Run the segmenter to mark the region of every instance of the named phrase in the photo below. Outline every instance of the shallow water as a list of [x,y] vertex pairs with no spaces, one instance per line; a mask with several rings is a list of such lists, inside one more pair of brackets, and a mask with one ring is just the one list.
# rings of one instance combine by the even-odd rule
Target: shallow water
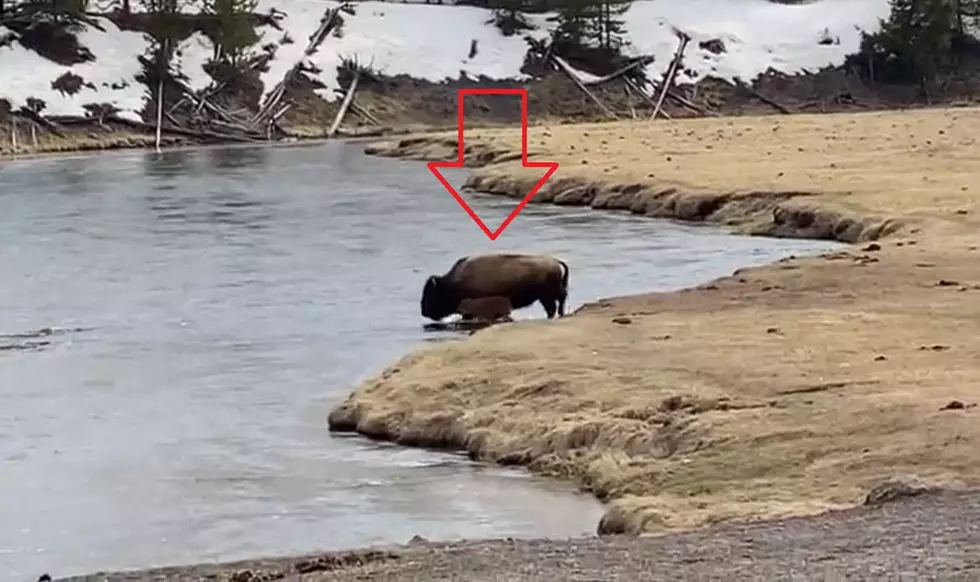
[[[203,149],[163,153],[139,152],[0,163],[0,334],[21,334],[49,326],[55,330],[38,338],[0,337],[0,345],[31,348],[0,350],[0,579],[29,580],[46,571],[56,575],[408,541],[415,533],[433,539],[486,536],[573,536],[592,532],[602,510],[590,497],[519,471],[480,467],[458,457],[328,435],[324,416],[354,385],[432,335],[423,333],[417,304],[424,279],[470,251],[508,248],[560,253],[572,266],[570,308],[602,296],[689,285],[753,264],[830,246],[817,242],[734,237],[708,229],[581,209],[529,205],[495,243],[488,240],[420,163],[364,157],[360,145],[334,143],[309,147]],[[504,219],[514,201],[474,196],[473,203],[492,229]],[[519,317],[542,317],[537,304],[519,313]]]

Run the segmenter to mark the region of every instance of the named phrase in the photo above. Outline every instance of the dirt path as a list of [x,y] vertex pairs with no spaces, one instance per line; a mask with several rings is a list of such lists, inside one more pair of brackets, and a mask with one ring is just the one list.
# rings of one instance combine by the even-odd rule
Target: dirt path
[[980,578],[980,561],[975,550],[980,543],[980,493],[923,495],[874,507],[865,507],[807,518],[792,518],[772,522],[725,526],[709,531],[640,538],[620,536],[563,541],[543,540],[495,540],[441,544],[419,543],[369,552],[317,554],[300,557],[193,566],[111,574],[98,574],[66,579],[71,581],[180,580],[247,581],[284,579],[308,581],[348,580],[431,581],[442,580],[493,581],[515,580],[566,581],[628,580],[632,581],[838,579],[908,579],[975,580]]
[[[880,480],[907,473],[950,487],[980,484],[978,401],[980,380],[980,236],[980,161],[975,156],[980,110],[974,108],[861,114],[712,119],[532,128],[530,142],[540,158],[562,163],[556,177],[536,200],[727,224],[743,231],[861,241],[848,250],[745,270],[693,289],[600,300],[563,319],[499,325],[466,339],[418,350],[365,383],[330,413],[331,427],[406,444],[454,447],[491,462],[526,465],[534,471],[572,480],[611,504],[598,529],[606,533],[667,531],[746,517],[773,518],[851,506]],[[538,178],[508,155],[519,142],[519,133],[493,130],[472,132],[470,159],[494,162],[478,170],[471,184],[491,193],[522,197]],[[451,156],[452,136],[387,145],[391,155]]]

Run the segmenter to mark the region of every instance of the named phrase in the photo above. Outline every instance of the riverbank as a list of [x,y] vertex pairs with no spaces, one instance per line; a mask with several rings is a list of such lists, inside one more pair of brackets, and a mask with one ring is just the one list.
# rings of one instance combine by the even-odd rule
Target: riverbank
[[813,579],[829,578],[890,579],[903,576],[967,580],[980,576],[980,568],[975,559],[976,524],[980,518],[980,493],[914,496],[881,506],[832,512],[813,518],[792,518],[766,523],[726,525],[707,531],[638,538],[622,536],[571,540],[490,540],[436,544],[416,539],[407,545],[352,552],[338,552],[114,573],[99,573],[63,579],[70,582],[163,579],[185,579],[225,581],[300,579],[305,581],[362,580],[606,580],[619,579],[661,581],[684,579],[780,579],[792,576]]
[[[465,449],[478,460],[526,466],[534,471],[574,481],[610,504],[599,533],[668,531],[729,521],[811,514],[855,504],[880,480],[910,472],[932,485],[956,488],[980,483],[974,452],[980,441],[974,386],[980,378],[980,362],[970,355],[979,331],[980,256],[975,235],[980,206],[973,180],[980,166],[970,155],[980,110],[960,108],[856,114],[710,119],[531,128],[532,158],[561,162],[561,168],[535,201],[619,208],[646,215],[725,224],[741,232],[832,239],[860,244],[844,251],[747,269],[691,289],[605,299],[584,305],[567,319],[495,326],[466,340],[418,350],[361,385],[329,414],[330,428],[406,444]],[[468,183],[492,194],[521,197],[539,176],[513,160],[519,132],[495,130],[468,132],[468,161],[479,167]],[[454,158],[455,136],[445,134],[370,146],[375,154],[432,159]]]

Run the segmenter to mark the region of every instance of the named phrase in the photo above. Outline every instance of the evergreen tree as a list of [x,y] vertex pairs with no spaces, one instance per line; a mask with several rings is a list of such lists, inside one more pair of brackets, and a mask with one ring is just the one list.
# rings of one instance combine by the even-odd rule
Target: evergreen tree
[[215,45],[213,60],[217,63],[227,64],[237,69],[252,55],[250,49],[259,39],[254,27],[252,15],[257,10],[258,0],[203,0],[203,11],[216,17],[218,24],[214,41]]
[[166,83],[171,76],[171,64],[179,43],[185,37],[185,27],[181,18],[182,4],[181,0],[139,0],[140,5],[147,14],[148,18],[145,34],[151,41],[148,51],[150,59],[139,58],[144,66],[144,72],[141,81],[154,88],[161,82]]
[[980,28],[980,0],[951,0],[956,23],[956,32],[961,35],[968,34],[976,35]]
[[629,8],[630,0],[561,0],[556,9],[557,15],[552,20],[558,23],[557,30],[559,37],[577,44],[585,44],[608,49],[617,48],[622,40],[624,22],[621,18]]
[[895,60],[896,68],[905,74],[914,77],[924,78],[933,76],[944,57],[949,55],[956,17],[953,4],[948,0],[891,0],[891,10],[888,20],[883,22],[881,30],[876,37],[880,50]]

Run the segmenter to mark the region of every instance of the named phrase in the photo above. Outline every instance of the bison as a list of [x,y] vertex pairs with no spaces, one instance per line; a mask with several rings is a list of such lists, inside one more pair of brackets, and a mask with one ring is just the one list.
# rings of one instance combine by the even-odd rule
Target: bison
[[488,296],[490,297],[472,298],[463,299],[459,304],[458,311],[464,320],[476,319],[491,323],[498,321],[512,321],[511,316],[512,306],[510,300],[505,296]]
[[432,275],[425,282],[421,300],[421,315],[436,322],[458,311],[463,300],[496,296],[506,297],[514,310],[526,307],[537,301],[541,303],[549,319],[554,318],[556,311],[559,317],[564,316],[568,289],[569,268],[567,264],[553,256],[537,254],[503,253],[491,253],[462,257],[443,275]]

